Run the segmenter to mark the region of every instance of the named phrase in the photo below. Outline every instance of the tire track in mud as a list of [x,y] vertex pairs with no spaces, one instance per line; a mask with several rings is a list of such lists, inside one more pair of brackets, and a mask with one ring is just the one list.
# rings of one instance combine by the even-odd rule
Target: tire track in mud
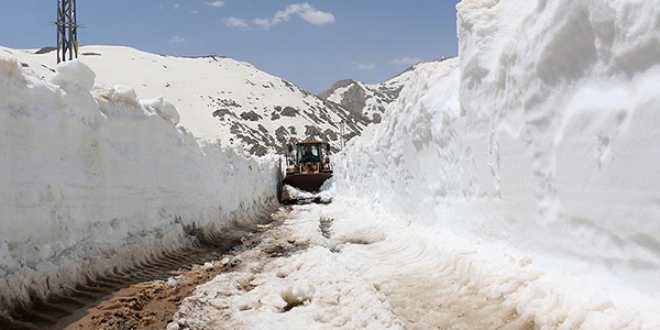
[[44,299],[37,297],[35,293],[30,293],[31,299],[29,304],[18,304],[7,310],[0,310],[0,330],[62,330],[86,314],[87,310],[112,297],[113,293],[142,282],[153,281],[166,281],[170,278],[177,275],[176,271],[192,270],[193,265],[199,265],[214,260],[220,260],[234,248],[241,245],[243,238],[257,230],[258,226],[273,221],[269,219],[258,224],[250,226],[237,226],[226,231],[207,233],[199,229],[194,240],[191,245],[174,251],[169,251],[158,254],[152,253],[146,261],[139,262],[130,267],[114,267],[110,273],[94,276],[90,274],[84,274],[85,280],[72,288],[66,289],[60,293],[52,293]]

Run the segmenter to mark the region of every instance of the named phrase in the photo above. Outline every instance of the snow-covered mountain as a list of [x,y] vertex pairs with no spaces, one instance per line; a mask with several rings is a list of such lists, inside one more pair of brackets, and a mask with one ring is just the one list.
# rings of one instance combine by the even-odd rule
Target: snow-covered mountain
[[[247,63],[220,56],[190,57],[174,57],[151,54],[127,47],[113,46],[85,46],[80,48],[80,60],[91,68],[97,75],[96,82],[105,87],[112,87],[119,84],[133,87],[140,98],[163,97],[175,106],[181,118],[180,124],[189,130],[198,140],[218,142],[224,145],[241,141],[252,154],[262,155],[269,151],[280,151],[284,143],[292,139],[302,139],[315,135],[339,145],[340,121],[344,122],[344,136],[347,140],[359,134],[365,123],[354,123],[352,115],[341,106],[327,102],[285,80],[266,73]],[[6,56],[15,57],[25,69],[30,70],[42,77],[51,78],[55,65],[55,54],[48,49],[23,51],[4,48],[0,50]]]
[[398,75],[386,81],[376,84],[369,84],[351,79],[346,79],[338,81],[329,88],[318,95],[322,99],[338,105],[349,111],[354,122],[364,125],[372,123],[380,123],[382,120],[382,116],[388,105],[396,100],[403,88],[413,76],[415,71],[436,62],[441,62],[447,59],[445,56],[432,61],[419,63],[409,67]]

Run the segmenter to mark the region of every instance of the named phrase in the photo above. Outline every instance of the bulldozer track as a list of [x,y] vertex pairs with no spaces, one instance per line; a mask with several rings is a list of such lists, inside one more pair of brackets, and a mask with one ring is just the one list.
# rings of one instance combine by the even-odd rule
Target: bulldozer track
[[0,330],[58,330],[63,329],[69,324],[77,320],[85,311],[111,296],[114,292],[140,282],[158,280],[166,280],[173,275],[172,272],[183,269],[188,271],[194,264],[202,264],[208,261],[218,260],[233,248],[241,244],[241,238],[248,234],[252,229],[242,228],[225,232],[208,234],[200,234],[190,246],[174,251],[170,251],[159,254],[153,254],[145,261],[137,263],[129,267],[115,267],[110,273],[94,276],[87,274],[84,281],[60,293],[53,293],[44,298],[40,298],[33,294],[29,304],[18,304],[7,310],[0,310]]

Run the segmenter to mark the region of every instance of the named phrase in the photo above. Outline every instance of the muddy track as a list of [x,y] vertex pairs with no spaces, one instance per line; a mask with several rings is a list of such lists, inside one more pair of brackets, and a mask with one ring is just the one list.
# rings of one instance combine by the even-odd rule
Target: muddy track
[[128,268],[121,268],[115,267],[113,271],[107,274],[96,276],[86,276],[84,283],[80,283],[74,288],[68,289],[62,293],[53,293],[45,299],[37,298],[34,294],[30,304],[15,305],[12,309],[0,312],[0,330],[58,330],[63,329],[69,324],[73,322],[89,308],[110,297],[112,293],[140,282],[159,280],[166,280],[173,275],[173,271],[189,269],[196,264],[203,264],[208,261],[219,259],[234,247],[241,244],[241,239],[255,228],[238,228],[230,231],[207,234],[199,233],[191,246],[157,255],[151,255],[148,260],[134,265]]

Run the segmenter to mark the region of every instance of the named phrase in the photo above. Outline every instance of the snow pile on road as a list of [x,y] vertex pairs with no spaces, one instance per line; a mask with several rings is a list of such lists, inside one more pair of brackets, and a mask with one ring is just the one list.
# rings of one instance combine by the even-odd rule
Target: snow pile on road
[[[228,258],[227,262],[236,267],[199,287],[191,297],[185,299],[167,329],[172,330],[229,328],[234,329],[516,329],[532,329],[535,323],[531,316],[518,314],[515,306],[502,304],[507,299],[524,299],[527,292],[518,295],[514,289],[537,278],[538,274],[527,270],[529,261],[525,258],[512,261],[508,256],[489,251],[487,246],[478,246],[452,237],[435,228],[431,230],[418,223],[409,223],[391,215],[382,207],[368,207],[358,202],[341,197],[329,205],[310,204],[294,207],[283,222],[274,222],[256,246],[248,238],[246,250]],[[539,286],[530,285],[529,290],[533,293]]]
[[288,200],[300,202],[309,202],[330,203],[336,194],[336,187],[334,183],[334,179],[330,178],[325,181],[320,188],[318,192],[311,192],[298,189],[289,185],[283,185],[283,200]]
[[[352,256],[354,243],[347,238],[334,237],[333,220],[323,206],[309,204],[302,206],[295,206],[293,212],[285,215],[287,219],[281,224],[274,224],[257,247],[251,246],[245,251],[232,258],[232,262],[238,265],[233,271],[219,275],[211,281],[197,288],[194,295],[185,299],[167,330],[228,328],[238,329],[402,329],[401,324],[386,296],[381,293],[371,278],[365,278],[360,256]],[[358,219],[341,217],[344,221],[359,224]]]
[[243,156],[243,151],[208,145],[201,148],[186,128],[176,125],[180,117],[173,105],[162,99],[140,100],[132,88],[124,86],[109,88],[93,87],[95,75],[90,68],[78,61],[60,64],[49,83],[25,70],[11,57],[0,56],[0,202],[0,309],[18,301],[27,301],[30,295],[39,295],[83,280],[87,274],[104,273],[116,265],[133,264],[164,250],[172,250],[191,241],[194,228],[226,228],[233,222],[253,222],[276,205],[276,159]]
[[[433,244],[450,251],[445,235],[471,242],[474,248],[446,260],[482,260],[471,264],[467,283],[492,283],[487,290],[477,286],[476,294],[504,298],[503,305],[531,318],[538,327],[604,329],[660,327],[660,220],[660,94],[656,93],[660,85],[660,7],[656,2],[592,0],[588,1],[464,0],[457,6],[461,57],[418,70],[395,104],[390,108],[381,125],[367,129],[336,166],[336,180],[339,195],[360,197],[420,226],[423,230],[442,234]],[[499,254],[512,256],[509,264],[484,257]],[[499,277],[487,282],[485,270],[493,270]],[[518,268],[523,264],[531,263],[523,273],[509,271]]]

